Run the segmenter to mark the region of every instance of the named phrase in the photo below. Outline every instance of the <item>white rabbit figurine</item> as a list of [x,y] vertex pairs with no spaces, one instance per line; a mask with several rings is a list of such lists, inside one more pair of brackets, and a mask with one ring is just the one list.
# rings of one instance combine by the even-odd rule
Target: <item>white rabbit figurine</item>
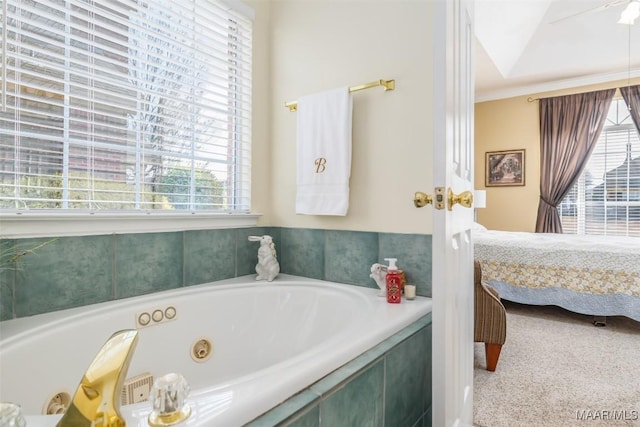
[[376,263],[371,266],[370,272],[371,271],[370,277],[373,278],[376,283],[380,289],[378,296],[386,296],[386,285],[387,265]]
[[280,267],[277,258],[275,246],[271,236],[267,235],[261,236],[248,236],[249,241],[260,241],[260,247],[258,251],[258,262],[255,267],[257,275],[256,280],[266,280],[270,282],[280,273]]

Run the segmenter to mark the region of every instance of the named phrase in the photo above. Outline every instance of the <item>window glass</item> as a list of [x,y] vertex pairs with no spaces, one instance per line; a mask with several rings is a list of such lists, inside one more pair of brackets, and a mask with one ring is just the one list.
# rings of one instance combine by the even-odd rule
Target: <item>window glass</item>
[[581,234],[619,235],[640,236],[640,139],[627,106],[623,99],[615,99],[612,103],[602,132],[582,175],[564,199],[558,208],[562,223],[564,233]]
[[246,212],[250,206],[251,66],[252,21],[223,3],[212,0],[149,0],[144,2],[75,0],[7,0],[2,18],[3,48],[2,56],[3,92],[0,111],[0,210],[148,210]]

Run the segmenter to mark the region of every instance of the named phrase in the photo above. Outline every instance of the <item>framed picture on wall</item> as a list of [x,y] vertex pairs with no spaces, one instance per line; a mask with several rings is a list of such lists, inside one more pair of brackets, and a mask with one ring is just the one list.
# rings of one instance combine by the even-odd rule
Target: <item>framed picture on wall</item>
[[485,187],[506,186],[525,186],[525,149],[518,149],[516,150],[510,150],[490,152],[486,152],[485,167]]

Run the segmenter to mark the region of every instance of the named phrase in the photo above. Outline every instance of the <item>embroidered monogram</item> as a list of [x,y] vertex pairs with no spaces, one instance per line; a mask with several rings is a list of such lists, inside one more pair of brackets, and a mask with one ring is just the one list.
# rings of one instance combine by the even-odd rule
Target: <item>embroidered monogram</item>
[[327,161],[326,158],[321,157],[315,160],[316,172],[317,173],[322,173],[326,170],[326,166],[325,166]]

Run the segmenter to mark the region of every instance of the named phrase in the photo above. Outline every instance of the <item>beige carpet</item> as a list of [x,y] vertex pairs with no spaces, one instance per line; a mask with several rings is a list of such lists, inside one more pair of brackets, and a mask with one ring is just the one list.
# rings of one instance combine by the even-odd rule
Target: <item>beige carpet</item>
[[484,344],[475,343],[474,390],[474,425],[479,427],[554,426],[640,426],[640,324],[624,317],[608,317],[606,327],[594,327],[591,316],[581,315],[550,306],[530,306],[504,302],[507,312],[507,337],[495,373],[486,371]]

